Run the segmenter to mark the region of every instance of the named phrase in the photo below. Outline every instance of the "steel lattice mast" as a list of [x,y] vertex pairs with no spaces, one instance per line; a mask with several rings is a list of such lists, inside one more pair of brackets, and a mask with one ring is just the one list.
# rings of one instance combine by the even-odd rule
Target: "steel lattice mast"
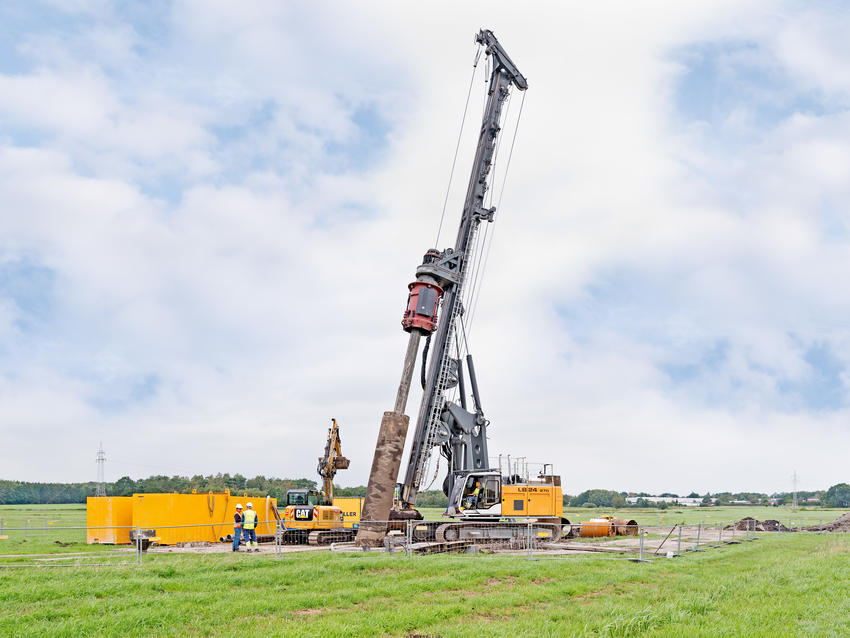
[[101,442],[98,450],[96,459],[97,467],[97,481],[95,495],[97,497],[106,497],[105,484],[105,466],[106,456]]

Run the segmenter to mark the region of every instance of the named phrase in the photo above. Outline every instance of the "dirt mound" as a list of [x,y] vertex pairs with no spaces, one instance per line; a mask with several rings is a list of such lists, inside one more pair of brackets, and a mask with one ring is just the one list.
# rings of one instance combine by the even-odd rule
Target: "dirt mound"
[[787,532],[792,531],[777,520],[770,519],[762,521],[749,517],[745,517],[736,522],[733,526],[728,526],[724,529],[729,529],[733,528],[738,531],[765,532]]
[[802,528],[807,531],[843,532],[850,532],[850,512],[848,512],[831,522],[821,525],[815,525]]
[[[850,511],[831,522],[821,525],[820,524],[790,529],[777,520],[770,519],[763,521],[759,521],[750,517],[746,517],[741,519],[734,524],[734,530],[742,531],[771,532],[808,531],[841,532],[850,532]],[[732,524],[724,528],[727,529],[732,529]]]

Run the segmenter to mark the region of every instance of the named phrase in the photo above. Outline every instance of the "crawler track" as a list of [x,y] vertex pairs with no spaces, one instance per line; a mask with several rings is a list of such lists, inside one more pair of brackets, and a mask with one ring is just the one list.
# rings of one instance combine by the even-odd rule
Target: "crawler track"
[[[479,524],[472,522],[441,523],[434,531],[434,540],[441,543],[460,541],[470,541],[477,543],[508,542],[515,539],[523,539],[528,537],[529,533],[528,523],[522,522],[508,522],[485,524]],[[561,532],[561,525],[543,523],[533,523],[530,532],[534,540],[541,542],[549,542],[559,540]]]

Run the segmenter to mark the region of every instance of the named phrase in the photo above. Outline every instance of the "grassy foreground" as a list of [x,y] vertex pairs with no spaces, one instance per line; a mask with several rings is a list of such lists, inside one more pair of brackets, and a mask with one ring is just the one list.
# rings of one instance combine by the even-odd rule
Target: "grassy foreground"
[[737,636],[749,634],[795,636],[850,636],[850,534],[789,534],[673,559],[660,559],[645,565],[600,555],[530,561],[517,556],[390,556],[379,554],[338,555],[325,552],[297,555],[280,560],[257,555],[148,555],[142,566],[99,568],[0,568],[0,636],[230,636],[246,632],[259,636],[546,636]]

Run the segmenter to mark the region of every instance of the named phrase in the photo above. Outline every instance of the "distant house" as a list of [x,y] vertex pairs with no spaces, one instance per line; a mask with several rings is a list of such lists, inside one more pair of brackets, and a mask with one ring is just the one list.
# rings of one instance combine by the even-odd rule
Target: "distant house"
[[818,497],[808,497],[805,502],[808,503],[818,503],[820,502],[820,498]]
[[660,503],[677,504],[681,506],[694,507],[702,504],[702,498],[676,497],[648,496],[644,497],[628,497],[625,499],[628,504],[636,504],[639,498],[643,498],[650,503]]
[[732,505],[750,505],[752,504],[750,500],[731,500],[730,503]]

